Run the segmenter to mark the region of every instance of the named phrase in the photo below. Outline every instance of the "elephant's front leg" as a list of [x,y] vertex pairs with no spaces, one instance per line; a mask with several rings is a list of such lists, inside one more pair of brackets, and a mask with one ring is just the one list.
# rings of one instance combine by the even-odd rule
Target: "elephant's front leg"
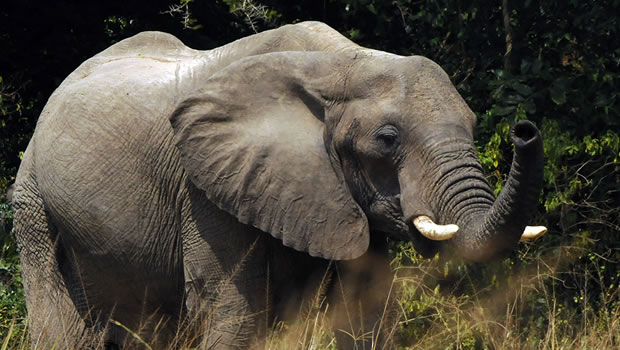
[[201,197],[199,201],[192,202],[192,212],[184,228],[184,260],[186,303],[195,339],[199,339],[199,349],[246,349],[266,333],[268,297],[267,275],[264,256],[265,248],[261,233],[238,223],[235,219],[220,211]]
[[394,275],[389,264],[386,247],[372,247],[369,251],[358,259],[347,261],[338,262],[336,266],[336,277],[330,290],[329,299],[331,307],[331,318],[339,349],[381,349],[388,348],[389,335],[394,325],[393,309],[394,296],[393,283]]
[[[264,269],[263,248],[259,236],[255,236],[253,242],[238,242],[220,252],[229,252],[232,248],[244,254],[230,254],[238,259],[229,259],[214,253],[213,246],[204,241],[194,245],[195,249],[188,249],[184,258],[185,266],[185,275],[186,304],[194,327],[202,339],[200,348],[211,349],[245,349],[266,333],[268,285]],[[224,236],[231,237],[227,232]]]

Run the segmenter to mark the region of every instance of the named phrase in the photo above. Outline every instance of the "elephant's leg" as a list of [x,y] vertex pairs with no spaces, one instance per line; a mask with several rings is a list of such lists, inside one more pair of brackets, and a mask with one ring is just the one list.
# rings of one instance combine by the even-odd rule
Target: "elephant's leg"
[[[55,347],[65,349],[94,347],[100,347],[103,330],[96,331],[92,328],[87,326],[87,322],[83,316],[88,312],[86,303],[80,288],[78,277],[67,282],[63,277],[70,269],[70,260],[62,250],[56,229],[45,211],[43,201],[34,181],[20,181],[16,187],[13,204],[15,210],[14,233],[18,244],[28,312],[31,338],[33,348],[46,349]],[[79,312],[79,308],[83,308],[83,313]],[[79,297],[72,300],[72,296]]]
[[[222,262],[217,259],[215,255],[206,259],[192,250],[183,257],[186,264],[186,305],[190,315],[194,318],[195,329],[203,336],[203,348],[230,349],[245,349],[256,340],[260,333],[264,333],[266,312],[266,287],[265,277],[259,272],[255,271],[253,265],[258,265],[253,255],[261,253],[258,241],[255,245],[240,245],[247,254],[246,258],[241,256],[236,266],[222,266]],[[209,252],[211,247],[205,241],[194,246],[203,252]]]
[[369,250],[366,254],[355,260],[340,262],[336,265],[336,277],[333,282],[328,299],[330,303],[332,324],[339,349],[379,349],[390,348],[386,343],[394,325],[393,309],[392,304],[394,300],[393,295],[396,291],[392,289],[394,276],[391,270],[387,256]]
[[[261,233],[237,222],[234,218],[218,209],[211,203],[207,201],[203,193],[194,193],[184,215],[186,219],[183,226],[183,253],[185,277],[186,304],[189,314],[193,319],[193,327],[202,338],[200,348],[207,349],[246,349],[265,333],[267,314],[267,277],[264,254],[265,248]],[[191,191],[197,191],[194,187]]]

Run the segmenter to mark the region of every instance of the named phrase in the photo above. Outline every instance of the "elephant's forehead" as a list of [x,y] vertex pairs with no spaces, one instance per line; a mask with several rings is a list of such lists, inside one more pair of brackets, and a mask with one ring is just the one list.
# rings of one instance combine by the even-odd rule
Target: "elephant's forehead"
[[428,93],[432,91],[441,91],[452,84],[448,75],[438,64],[422,56],[401,57],[391,58],[374,57],[361,61],[353,71],[352,84],[349,85],[350,92],[357,96],[380,96],[384,98],[393,97],[403,99],[414,97],[419,93]]
[[412,114],[433,121],[460,122],[466,120],[475,124],[475,116],[469,107],[453,85],[445,71],[438,65],[432,61],[423,57],[409,57],[410,64],[403,69],[403,82],[399,91],[399,98],[392,102],[402,110],[408,111]]
[[414,129],[428,123],[435,125],[458,125],[464,127],[468,130],[472,130],[476,119],[474,114],[451,84],[447,89],[409,89],[404,86],[395,91],[389,96],[372,96],[357,100],[348,107],[348,112],[356,118],[366,120],[365,125],[371,129],[379,124],[391,123],[399,126],[404,129]]

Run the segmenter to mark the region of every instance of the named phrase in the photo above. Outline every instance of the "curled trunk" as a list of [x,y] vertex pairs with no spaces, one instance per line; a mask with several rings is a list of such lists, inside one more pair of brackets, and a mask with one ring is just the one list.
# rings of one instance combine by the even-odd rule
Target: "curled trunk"
[[[440,197],[443,206],[436,209],[441,221],[445,223],[456,223],[460,228],[459,232],[448,241],[458,254],[466,259],[474,261],[484,261],[502,254],[515,247],[531,218],[537,204],[543,178],[543,145],[541,136],[537,128],[531,122],[521,121],[512,130],[511,135],[515,148],[513,160],[508,180],[498,198],[494,200],[491,190],[479,170],[467,172],[467,175],[447,174],[445,179],[440,180],[443,184]],[[465,175],[467,181],[462,181]]]

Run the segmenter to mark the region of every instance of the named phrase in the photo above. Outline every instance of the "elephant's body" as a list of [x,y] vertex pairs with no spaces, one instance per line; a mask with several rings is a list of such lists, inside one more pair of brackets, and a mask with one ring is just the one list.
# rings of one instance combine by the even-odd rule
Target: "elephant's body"
[[[381,334],[392,279],[387,252],[386,236],[412,240],[419,251],[434,253],[438,247],[428,239],[449,239],[446,244],[468,259],[485,260],[516,245],[532,209],[520,210],[538,196],[542,171],[542,140],[533,124],[520,123],[513,133],[516,149],[513,169],[503,194],[495,201],[475,156],[472,137],[475,118],[439,66],[421,57],[403,57],[359,47],[322,23],[307,22],[258,34],[210,51],[194,51],[166,33],[144,33],[118,43],[82,64],[52,95],[42,113],[18,173],[13,200],[15,209],[14,232],[19,244],[33,346],[79,348],[91,344],[122,346],[131,338],[128,328],[158,348],[175,347],[183,342],[206,348],[246,348],[263,337],[275,320],[288,320],[327,301],[340,347],[383,345]],[[418,217],[466,226],[458,236],[436,238],[442,227],[413,226]]]
[[[244,56],[292,48],[282,40],[300,36],[293,49],[311,49],[307,30],[325,30],[310,22],[307,27],[285,28],[250,42],[246,39],[209,52],[191,50],[168,34],[154,32],[141,34],[116,45],[87,61],[68,77],[51,97],[40,117],[35,134],[24,156],[19,176],[15,228],[20,247],[32,332],[41,336],[32,340],[46,346],[56,342],[70,348],[101,336],[108,343],[123,344],[127,335],[115,327],[104,332],[109,317],[136,331],[143,331],[147,340],[166,345],[178,333],[177,324],[188,324],[196,318],[212,318],[205,344],[243,348],[270,326],[275,317],[281,320],[292,314],[303,294],[318,292],[321,280],[329,274],[327,261],[288,248],[260,230],[239,223],[235,217],[219,209],[189,181],[174,143],[168,118],[178,104],[214,72]],[[162,320],[167,323],[152,335],[155,325]],[[233,51],[229,46],[243,46],[244,50]]]

